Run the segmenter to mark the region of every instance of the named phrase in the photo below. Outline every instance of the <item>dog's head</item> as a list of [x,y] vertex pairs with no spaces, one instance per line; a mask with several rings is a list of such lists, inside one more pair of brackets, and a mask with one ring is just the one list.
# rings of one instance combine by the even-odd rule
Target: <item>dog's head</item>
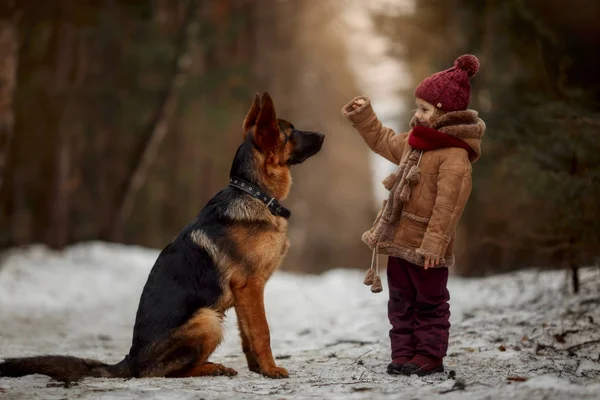
[[[232,175],[239,176],[243,174],[252,178],[260,185],[278,199],[286,198],[291,183],[290,166],[301,163],[318,152],[321,148],[325,137],[322,133],[298,130],[290,122],[276,117],[275,106],[269,94],[265,92],[261,100],[257,93],[243,124],[244,142],[240,147],[236,156],[237,168],[232,168]],[[251,169],[246,171],[241,171],[242,168]],[[244,158],[245,162],[240,163]]]

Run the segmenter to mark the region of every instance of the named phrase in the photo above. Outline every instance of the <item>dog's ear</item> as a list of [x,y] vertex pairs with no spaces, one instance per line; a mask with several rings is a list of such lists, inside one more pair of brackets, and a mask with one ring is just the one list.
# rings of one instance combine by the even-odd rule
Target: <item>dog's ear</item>
[[280,140],[280,132],[278,126],[274,103],[269,94],[265,92],[262,97],[262,104],[256,121],[254,133],[255,140],[260,148],[266,151],[277,148]]
[[255,124],[260,111],[260,100],[259,95],[260,94],[256,93],[253,100],[251,107],[248,112],[244,120],[243,125],[243,134],[245,135]]

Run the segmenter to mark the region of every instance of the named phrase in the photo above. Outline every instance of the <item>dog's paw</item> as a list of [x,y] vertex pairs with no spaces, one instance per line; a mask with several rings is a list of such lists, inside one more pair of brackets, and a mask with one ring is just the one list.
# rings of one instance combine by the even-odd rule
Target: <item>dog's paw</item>
[[238,374],[237,371],[231,368],[226,367],[220,364],[213,364],[213,369],[211,375],[216,376],[235,376]]
[[266,377],[274,379],[279,379],[286,378],[290,377],[288,372],[285,368],[274,366],[271,367],[269,367],[261,369],[261,374]]

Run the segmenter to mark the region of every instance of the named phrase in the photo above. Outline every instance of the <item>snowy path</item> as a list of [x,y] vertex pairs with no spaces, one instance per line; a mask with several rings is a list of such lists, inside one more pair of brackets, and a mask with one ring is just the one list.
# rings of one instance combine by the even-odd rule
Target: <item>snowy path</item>
[[[248,372],[240,347],[234,313],[228,315],[225,341],[212,358],[237,370],[240,374],[233,378],[149,379],[120,380],[87,379],[68,389],[56,385],[43,375],[16,379],[0,378],[0,399],[121,399],[132,398],[157,399],[236,399],[264,397],[278,399],[335,399],[425,398],[464,399],[486,398],[526,399],[567,398],[596,399],[600,397],[600,347],[599,343],[579,344],[600,339],[600,269],[583,270],[583,293],[576,297],[564,294],[564,272],[527,272],[473,280],[451,278],[451,343],[446,363],[447,371],[454,370],[457,380],[449,379],[447,373],[424,378],[391,377],[385,374],[389,351],[387,338],[386,291],[375,296],[361,283],[364,272],[338,269],[319,276],[301,276],[278,272],[267,285],[266,304],[271,330],[273,351],[280,365],[289,369],[292,378],[285,380],[270,380]],[[129,349],[134,315],[142,286],[158,252],[142,248],[95,243],[73,246],[61,255],[37,246],[8,254],[0,271],[0,358],[48,353],[77,355],[109,362],[119,362]],[[448,392],[457,382],[466,384],[466,389]],[[527,378],[526,382],[510,381],[508,377]]]

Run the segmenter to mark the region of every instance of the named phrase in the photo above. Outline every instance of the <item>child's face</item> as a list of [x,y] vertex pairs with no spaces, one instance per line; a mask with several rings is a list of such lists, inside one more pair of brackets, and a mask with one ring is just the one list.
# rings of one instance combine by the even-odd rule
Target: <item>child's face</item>
[[435,109],[433,105],[419,98],[416,98],[417,109],[415,113],[415,117],[417,118],[419,125],[425,126],[429,126],[429,121],[434,112]]

